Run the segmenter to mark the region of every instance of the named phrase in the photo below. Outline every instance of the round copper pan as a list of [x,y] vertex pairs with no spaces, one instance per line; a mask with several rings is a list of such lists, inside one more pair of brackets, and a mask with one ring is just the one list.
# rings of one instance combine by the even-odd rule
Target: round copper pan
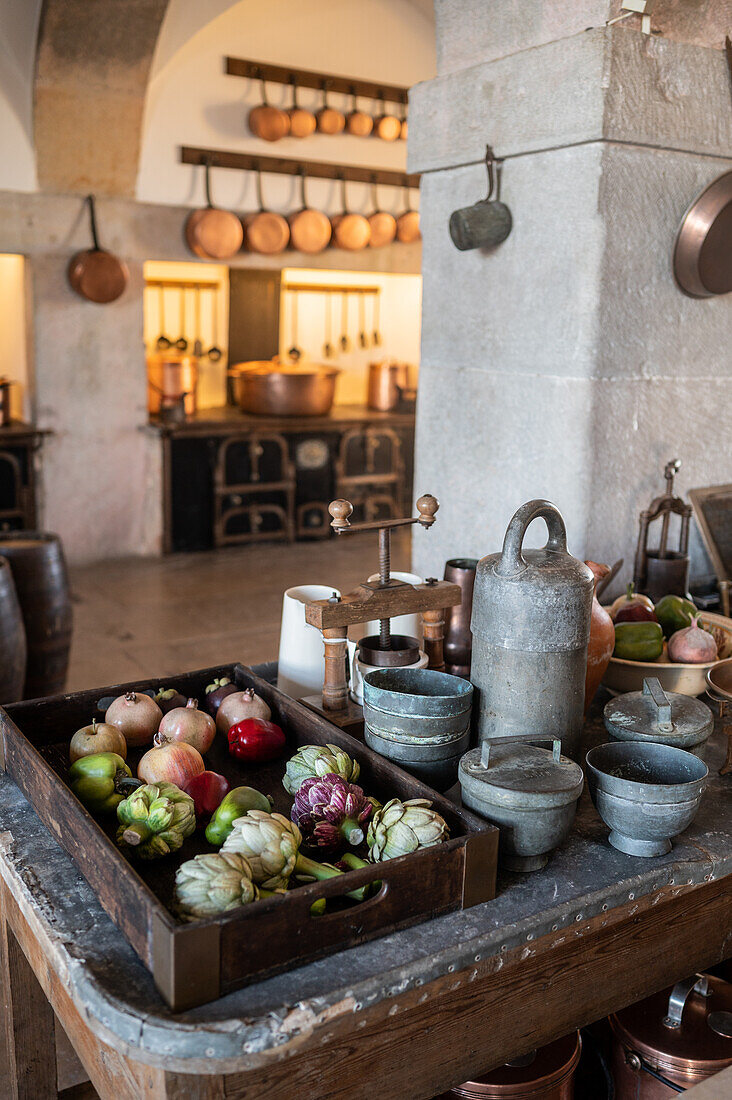
[[289,134],[291,122],[288,112],[270,105],[267,100],[266,82],[262,79],[262,103],[249,111],[248,120],[248,125],[252,134],[268,142],[276,142]]
[[196,255],[202,258],[222,260],[234,256],[240,249],[243,241],[244,231],[239,217],[235,213],[214,207],[211,199],[210,178],[211,163],[207,161],[205,165],[205,186],[207,207],[193,211],[188,215],[185,225],[185,237],[190,250]]
[[129,276],[127,267],[118,257],[100,247],[97,232],[94,196],[88,195],[86,201],[89,209],[90,223],[94,247],[77,252],[70,260],[67,272],[71,287],[81,296],[98,304],[107,304],[117,299],[126,288]]
[[685,214],[676,238],[673,261],[674,275],[679,286],[688,296],[703,298],[732,292],[732,170],[715,179],[695,200]]
[[244,227],[247,248],[251,251],[262,254],[271,255],[284,251],[290,241],[290,228],[288,222],[282,215],[266,209],[263,201],[261,172],[257,170],[257,196],[259,207],[259,211],[246,217],[244,221]]
[[383,247],[393,242],[396,236],[397,228],[396,220],[393,215],[387,212],[377,210],[368,217],[371,233],[369,242],[369,246],[373,248]]
[[455,1087],[443,1095],[439,1100],[499,1100],[510,1097],[520,1100],[571,1100],[574,1094],[573,1080],[581,1051],[581,1041],[579,1032],[574,1032],[538,1050],[533,1060],[523,1059],[513,1065],[509,1064],[495,1069],[489,1073]]
[[290,244],[293,249],[309,254],[315,254],[323,251],[330,242],[332,230],[330,219],[323,213],[308,206],[305,190],[305,175],[300,173],[302,209],[287,217],[290,229]]
[[297,95],[297,86],[293,78],[293,102],[291,107],[287,112],[290,123],[290,135],[297,138],[307,137],[316,131],[317,121],[314,113],[299,106]]

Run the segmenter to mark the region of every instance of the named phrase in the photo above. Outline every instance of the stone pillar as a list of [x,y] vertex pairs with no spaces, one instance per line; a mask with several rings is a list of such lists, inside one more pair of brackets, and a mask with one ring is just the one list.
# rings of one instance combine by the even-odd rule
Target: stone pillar
[[[548,496],[565,514],[572,552],[603,562],[623,556],[631,573],[639,511],[662,486],[664,462],[676,456],[684,463],[677,489],[732,481],[729,398],[732,375],[732,296],[701,301],[685,297],[674,283],[670,262],[677,228],[687,206],[708,183],[732,167],[732,109],[721,22],[696,20],[692,37],[686,9],[675,23],[676,0],[657,4],[663,36],[642,36],[635,20],[608,28],[603,24],[619,7],[608,0],[492,0],[436,0],[438,76],[411,91],[409,169],[422,172],[423,325],[417,437],[416,490],[434,492],[441,500],[440,520],[429,538],[415,542],[415,571],[438,575],[448,556],[480,556],[499,549],[508,519],[523,501]],[[483,157],[487,141],[505,161],[502,196],[515,222],[509,240],[492,252],[458,252],[448,236],[450,211],[484,197],[487,188]]]

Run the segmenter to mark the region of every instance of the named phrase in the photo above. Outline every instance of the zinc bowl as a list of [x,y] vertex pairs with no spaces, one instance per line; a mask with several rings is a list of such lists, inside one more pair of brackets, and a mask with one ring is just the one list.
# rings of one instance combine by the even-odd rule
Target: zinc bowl
[[687,751],[663,744],[630,742],[608,742],[591,749],[586,756],[587,780],[591,798],[601,818],[612,829],[608,841],[617,849],[630,855],[653,856],[664,854],[671,850],[671,838],[678,835],[691,824],[698,810],[707,781],[708,769],[700,758]]

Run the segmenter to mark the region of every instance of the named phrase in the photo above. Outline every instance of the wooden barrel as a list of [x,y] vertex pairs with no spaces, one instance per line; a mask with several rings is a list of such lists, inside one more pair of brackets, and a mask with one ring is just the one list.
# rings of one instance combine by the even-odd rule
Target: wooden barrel
[[26,669],[26,639],[21,611],[10,566],[5,558],[0,557],[0,704],[22,700]]
[[23,698],[28,699],[62,692],[66,681],[72,632],[72,613],[66,564],[60,539],[57,535],[34,531],[0,533],[0,554],[9,561],[25,627],[27,659]]

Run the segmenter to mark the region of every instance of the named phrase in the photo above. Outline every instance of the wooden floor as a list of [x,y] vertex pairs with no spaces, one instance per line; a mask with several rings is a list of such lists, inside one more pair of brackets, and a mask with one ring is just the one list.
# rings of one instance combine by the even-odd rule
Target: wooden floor
[[[180,672],[237,660],[249,664],[277,658],[282,597],[284,589],[301,584],[327,584],[345,593],[378,568],[376,536],[367,534],[309,543],[260,545],[154,559],[124,559],[70,570],[74,605],[74,635],[67,689],[76,690],[146,677],[173,675]],[[410,569],[410,533],[401,531],[393,537],[392,568]]]

